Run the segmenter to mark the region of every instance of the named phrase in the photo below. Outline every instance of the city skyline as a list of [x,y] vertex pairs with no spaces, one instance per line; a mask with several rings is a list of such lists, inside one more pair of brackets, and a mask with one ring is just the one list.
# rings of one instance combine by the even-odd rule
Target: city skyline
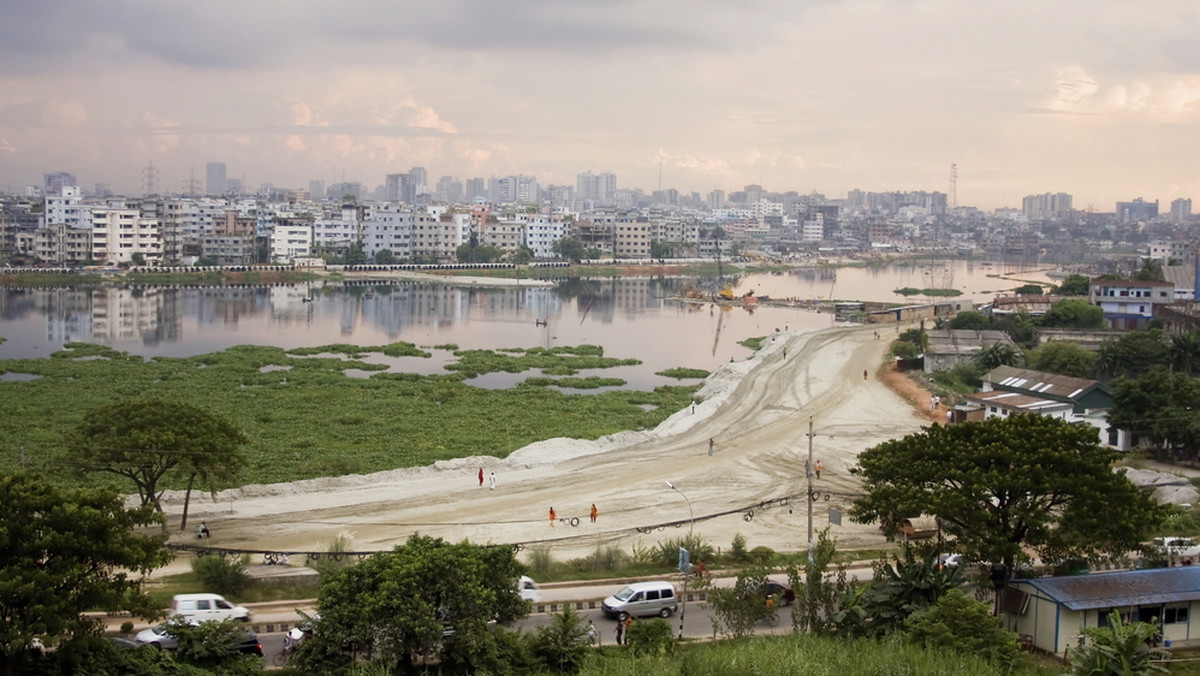
[[1200,135],[1200,46],[1191,38],[1200,20],[1190,4],[1175,0],[1144,6],[1115,2],[1010,3],[821,1],[552,3],[347,3],[336,8],[309,2],[146,4],[123,0],[95,5],[51,1],[10,5],[0,29],[0,190],[20,190],[54,171],[73,172],[84,186],[106,183],[119,193],[140,193],[144,169],[153,161],[162,192],[180,192],[212,162],[228,166],[228,180],[301,189],[314,180],[382,185],[386,175],[426,166],[431,184],[441,177],[534,176],[541,185],[572,185],[581,172],[613,172],[621,188],[735,191],[754,183],[771,192],[815,191],[837,199],[853,189],[950,191],[950,164],[958,164],[956,203],[984,208],[1020,207],[1024,195],[1064,192],[1074,195],[1076,209],[1101,209],[1138,197],[1165,205],[1200,194],[1200,176],[1190,155]]

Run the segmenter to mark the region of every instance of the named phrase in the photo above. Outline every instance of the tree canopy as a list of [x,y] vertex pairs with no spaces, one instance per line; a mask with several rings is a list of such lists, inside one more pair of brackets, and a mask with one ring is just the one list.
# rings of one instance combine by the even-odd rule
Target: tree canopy
[[43,481],[23,474],[0,475],[0,655],[4,662],[0,671],[10,671],[19,654],[34,636],[63,637],[68,640],[90,635],[99,630],[94,620],[83,615],[86,610],[127,611],[148,619],[158,612],[156,606],[142,591],[139,576],[167,563],[171,557],[163,535],[147,535],[135,531],[161,519],[147,506],[126,510],[122,498],[113,490],[61,490]]
[[1158,366],[1137,377],[1118,378],[1113,387],[1114,405],[1109,414],[1110,424],[1130,431],[1155,445],[1175,451],[1176,456],[1194,458],[1200,448],[1200,416],[1195,415],[1200,408],[1200,380],[1183,373],[1168,373],[1164,367]]
[[585,249],[581,241],[575,238],[564,237],[554,242],[552,248],[553,252],[566,259],[572,262],[579,263],[585,256]]
[[1068,296],[1084,296],[1088,295],[1090,287],[1090,278],[1081,274],[1070,274],[1056,290],[1057,295]]
[[1029,283],[1020,286],[1013,290],[1016,295],[1044,295],[1044,288],[1042,285],[1034,283]]
[[211,487],[218,478],[230,479],[243,462],[240,449],[246,440],[243,434],[230,423],[195,406],[156,399],[147,399],[117,403],[90,411],[69,436],[75,455],[85,471],[106,472],[130,479],[136,486],[142,505],[152,505],[161,513],[162,478],[169,473],[175,472],[186,478],[189,489],[197,478]]
[[1140,377],[1157,365],[1168,365],[1171,360],[1171,342],[1161,329],[1154,328],[1145,330],[1129,332],[1117,338],[1104,341],[1100,347],[1097,366],[1100,371],[1112,377],[1129,376]]
[[1053,304],[1041,318],[1040,325],[1046,327],[1093,328],[1103,328],[1105,325],[1103,309],[1082,299],[1076,298],[1067,298]]
[[1138,547],[1144,533],[1159,517],[1159,507],[1123,476],[1111,471],[1116,452],[1099,446],[1096,428],[1030,413],[945,426],[937,425],[898,440],[889,441],[864,451],[852,472],[864,478],[865,496],[854,501],[850,516],[860,524],[879,520],[886,534],[895,535],[897,519],[926,515],[939,518],[944,533],[957,539],[957,549],[973,560],[1005,563],[1011,571],[1028,546],[1044,561],[1122,554]]
[[1079,378],[1090,378],[1097,359],[1097,355],[1075,343],[1062,341],[1052,341],[1030,352],[1027,357],[1028,366],[1036,370]]
[[489,622],[507,624],[528,614],[528,603],[519,596],[516,583],[523,569],[510,546],[475,546],[466,541],[452,545],[440,539],[415,534],[391,552],[377,554],[321,580],[317,602],[321,618],[312,641],[318,642],[311,655],[338,653],[349,646],[372,651],[391,663],[408,666],[417,656],[438,657],[445,663],[472,663],[489,643]]

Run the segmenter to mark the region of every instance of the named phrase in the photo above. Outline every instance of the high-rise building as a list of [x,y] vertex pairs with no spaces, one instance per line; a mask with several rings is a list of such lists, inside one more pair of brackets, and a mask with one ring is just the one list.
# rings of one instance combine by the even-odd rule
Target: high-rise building
[[226,168],[225,163],[215,162],[211,162],[206,164],[206,194],[211,195],[220,195],[225,193],[227,189]]
[[483,200],[487,199],[486,181],[482,178],[471,178],[466,180],[465,189],[465,196],[468,201]]
[[1172,221],[1179,222],[1190,219],[1192,211],[1192,200],[1189,198],[1179,198],[1171,201],[1170,212],[1170,217]]
[[1023,213],[1028,220],[1049,220],[1063,217],[1072,210],[1073,197],[1069,194],[1061,193],[1047,193],[1024,196],[1022,209]]
[[423,195],[427,193],[428,182],[426,169],[422,167],[412,167],[409,172],[410,177],[413,185],[414,195]]
[[617,188],[615,174],[608,172],[597,174],[586,172],[577,175],[576,198],[586,200],[591,200],[602,205],[610,205],[614,199]]
[[325,196],[325,190],[324,181],[320,180],[311,180],[309,183],[309,200],[316,201],[323,199]]
[[411,174],[397,174],[388,174],[385,179],[385,200],[389,202],[401,202],[412,204],[416,202],[416,185]]
[[725,194],[723,190],[715,189],[708,193],[707,204],[709,209],[718,209],[723,207],[725,200]]
[[527,204],[539,202],[539,188],[536,178],[520,175],[502,178],[497,181],[496,201],[500,203]]
[[1148,202],[1139,197],[1130,202],[1116,202],[1116,214],[1118,221],[1122,223],[1140,221],[1147,221],[1158,217],[1158,201]]
[[54,173],[46,173],[43,177],[43,195],[50,196],[56,196],[61,195],[63,187],[72,187],[77,186],[75,175],[65,172],[56,172]]

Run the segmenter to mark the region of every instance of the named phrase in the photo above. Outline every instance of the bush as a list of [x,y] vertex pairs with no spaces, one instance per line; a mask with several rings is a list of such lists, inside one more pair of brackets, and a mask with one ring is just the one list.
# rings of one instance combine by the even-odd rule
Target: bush
[[350,550],[349,538],[344,534],[339,534],[326,548],[326,552],[319,557],[313,556],[307,563],[308,567],[312,568],[322,577],[326,576],[341,570],[350,565],[350,559],[344,554]]
[[534,647],[536,654],[541,657],[550,669],[563,673],[572,673],[578,670],[588,650],[587,629],[581,624],[579,615],[570,604],[564,604],[562,612],[549,614],[549,625],[538,627]]
[[656,618],[651,620],[636,621],[628,628],[626,636],[626,643],[634,655],[666,656],[675,653],[676,641],[671,626],[663,618]]
[[249,582],[249,576],[244,568],[249,562],[249,554],[234,557],[229,557],[213,555],[199,556],[192,559],[191,567],[197,578],[205,590],[225,595],[234,595],[246,588]]
[[531,571],[536,574],[544,575],[550,572],[553,566],[554,561],[549,547],[543,546],[528,548],[528,564]]
[[740,533],[736,533],[731,543],[729,555],[733,562],[741,564],[748,561],[748,552],[746,547],[747,543],[746,538]]
[[703,560],[712,560],[714,549],[711,544],[703,540],[699,535],[693,534],[683,537],[667,539],[659,543],[657,549],[656,563],[673,568],[677,565],[680,547],[687,549],[692,562]]
[[755,546],[748,554],[748,561],[754,564],[761,565],[769,564],[776,556],[776,552],[771,548],[764,546]]
[[935,606],[906,618],[904,625],[909,639],[928,648],[954,650],[981,656],[996,665],[1007,668],[1013,667],[1021,656],[1015,633],[1005,630],[1000,619],[991,614],[991,605],[968,597],[961,590],[953,589],[942,596]]
[[614,571],[622,567],[625,559],[625,553],[616,545],[598,545],[594,551],[587,556],[582,558],[571,560],[568,564],[572,569],[590,571]]

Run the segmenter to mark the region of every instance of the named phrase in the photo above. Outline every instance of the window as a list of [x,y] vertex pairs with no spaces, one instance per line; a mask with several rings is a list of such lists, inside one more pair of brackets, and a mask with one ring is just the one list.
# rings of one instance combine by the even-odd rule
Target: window
[[659,590],[648,590],[646,593],[646,600],[649,601],[658,600],[660,596]]
[[197,600],[197,609],[202,610],[208,610],[211,608],[210,601],[206,600]]
[[1168,607],[1164,609],[1164,624],[1184,623],[1188,622],[1189,614],[1189,609],[1186,605],[1182,607]]

